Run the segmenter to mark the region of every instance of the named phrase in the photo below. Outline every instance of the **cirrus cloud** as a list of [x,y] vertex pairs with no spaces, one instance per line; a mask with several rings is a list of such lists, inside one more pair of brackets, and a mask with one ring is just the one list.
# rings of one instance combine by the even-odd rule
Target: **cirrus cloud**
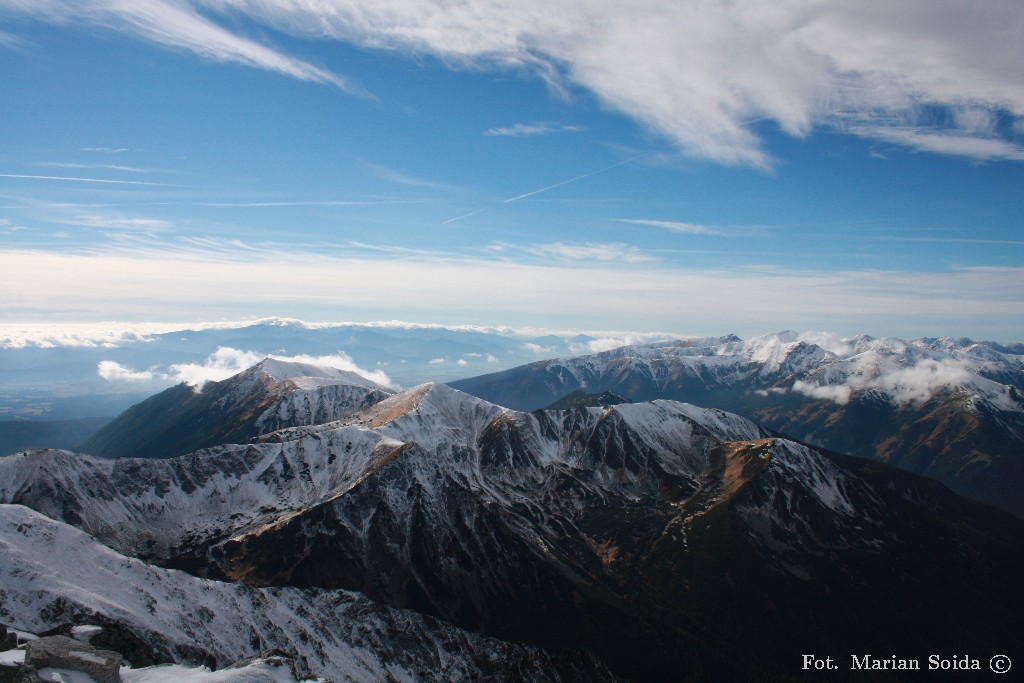
[[[983,3],[940,3],[929,0],[749,0],[745,2],[577,0],[480,0],[466,4],[441,0],[321,0],[136,0],[7,0],[5,9],[55,23],[85,23],[130,33],[160,44],[184,49],[212,60],[238,63],[357,91],[338,75],[238,33],[239,17],[306,39],[332,40],[409,55],[432,55],[454,68],[530,71],[564,94],[578,88],[672,142],[682,153],[724,164],[769,168],[774,163],[757,126],[767,123],[792,136],[805,137],[817,128],[838,129],[924,151],[982,159],[1018,160],[1024,155],[1019,124],[1024,112],[1024,40],[1024,14],[1017,0],[988,0]],[[1009,120],[1002,126],[977,127],[984,118]],[[526,133],[512,126],[506,134]]]

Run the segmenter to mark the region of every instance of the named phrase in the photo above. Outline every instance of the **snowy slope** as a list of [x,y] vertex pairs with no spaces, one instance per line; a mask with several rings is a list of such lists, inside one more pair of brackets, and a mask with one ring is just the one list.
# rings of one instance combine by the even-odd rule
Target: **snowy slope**
[[104,459],[62,451],[31,451],[0,458],[0,502],[26,504],[54,518],[79,526],[105,543],[132,555],[167,556],[173,548],[188,544],[197,545],[257,520],[343,493],[403,445],[364,428],[352,427],[319,433],[281,444],[229,445],[171,459]]
[[573,675],[589,675],[600,681],[613,679],[588,657],[555,656],[534,647],[508,644],[462,631],[410,612],[382,607],[347,591],[302,590],[291,588],[261,589],[200,579],[181,572],[157,568],[113,552],[82,532],[20,506],[0,505],[0,621],[31,631],[43,631],[63,622],[84,622],[98,613],[124,624],[177,661],[227,666],[262,649],[280,649],[295,656],[308,670],[338,681],[441,681],[480,680],[489,673],[522,675],[540,681],[573,680]]

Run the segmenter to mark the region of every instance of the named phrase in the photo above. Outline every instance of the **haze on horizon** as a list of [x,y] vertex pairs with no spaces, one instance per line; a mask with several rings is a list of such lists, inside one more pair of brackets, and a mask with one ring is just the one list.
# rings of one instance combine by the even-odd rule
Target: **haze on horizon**
[[910,338],[945,335],[1021,342],[1024,300],[1024,7],[1011,0],[978,3],[888,2],[636,2],[479,2],[454,8],[443,2],[328,0],[311,7],[288,0],[139,0],[130,4],[99,0],[0,0],[0,83],[7,109],[0,137],[0,312],[6,328],[41,324],[241,320],[271,316],[318,320],[404,320],[416,323],[750,336],[788,329]]

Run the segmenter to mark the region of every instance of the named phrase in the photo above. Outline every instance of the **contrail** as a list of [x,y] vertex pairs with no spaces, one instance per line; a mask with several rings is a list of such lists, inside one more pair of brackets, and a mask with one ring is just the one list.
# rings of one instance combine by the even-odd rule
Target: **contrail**
[[485,210],[484,208],[481,208],[466,214],[444,221],[441,225],[446,225],[479,213]]
[[[566,185],[622,166],[650,153],[644,152],[607,167],[596,170],[552,185],[504,200],[502,203],[510,203]],[[460,220],[484,211],[485,207],[445,221],[440,225],[446,225]]]
[[504,200],[503,203],[510,203],[541,193],[599,174],[627,164],[649,153],[645,152],[610,166],[591,172],[533,191],[514,197]]
[[171,187],[187,187],[185,186],[151,182],[101,179],[74,177],[65,177],[34,175],[0,174],[0,177],[9,178],[34,179],[66,181],[94,183],[117,184]]

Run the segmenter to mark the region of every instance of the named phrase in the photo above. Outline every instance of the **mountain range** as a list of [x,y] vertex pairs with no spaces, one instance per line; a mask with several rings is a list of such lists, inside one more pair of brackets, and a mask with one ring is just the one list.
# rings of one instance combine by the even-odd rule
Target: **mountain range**
[[[426,381],[446,381],[512,367],[541,358],[586,352],[613,341],[581,334],[558,334],[497,328],[453,327],[396,322],[358,323],[310,323],[292,319],[270,318],[237,323],[214,323],[134,329],[131,325],[113,332],[106,326],[14,332],[10,326],[0,329],[0,419],[57,420],[114,416],[154,393],[185,381],[195,384],[228,378],[267,356],[355,370],[366,376],[386,374],[385,385],[413,386]],[[343,366],[328,357],[341,355],[349,361]]]
[[[372,395],[355,410],[317,411],[304,398],[352,379],[275,362],[211,387],[216,425],[249,423],[246,442],[220,444],[167,458],[103,458],[65,451],[33,451],[0,458],[1,621],[38,629],[86,617],[128,622],[171,659],[223,661],[259,641],[273,642],[335,680],[523,680],[745,680],[798,678],[801,654],[899,653],[906,656],[1012,653],[1024,637],[1024,593],[1016,576],[1024,556],[1024,521],[964,498],[933,481],[870,459],[843,456],[788,439],[734,413],[663,399],[522,413],[434,382],[389,395]],[[810,375],[818,349],[771,356]],[[257,430],[262,414],[285,417]],[[278,402],[254,401],[243,385]]]
[[663,398],[725,409],[748,417],[771,430],[826,449],[882,461],[942,481],[958,493],[999,506],[1024,518],[1024,357],[1022,348],[946,338],[907,341],[861,336],[845,340],[826,335],[783,333],[745,340],[733,336],[625,346],[597,354],[540,361],[509,370],[452,382],[451,386],[496,403],[526,410],[543,407],[574,391],[598,392],[611,391],[635,402]]

